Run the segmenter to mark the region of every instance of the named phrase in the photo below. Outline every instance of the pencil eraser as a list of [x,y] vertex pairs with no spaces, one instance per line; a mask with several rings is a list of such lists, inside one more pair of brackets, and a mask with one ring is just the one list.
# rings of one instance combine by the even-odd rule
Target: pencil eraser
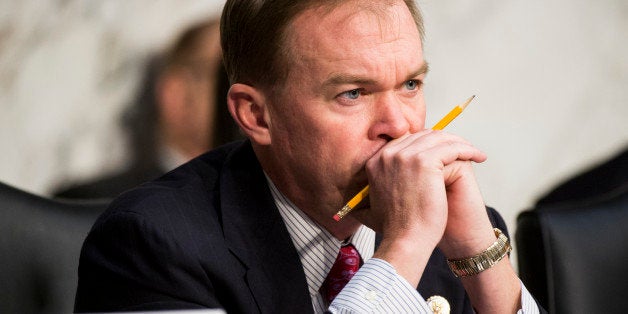
[[338,214],[335,214],[333,217],[334,220],[336,221],[340,221],[341,218],[340,217]]

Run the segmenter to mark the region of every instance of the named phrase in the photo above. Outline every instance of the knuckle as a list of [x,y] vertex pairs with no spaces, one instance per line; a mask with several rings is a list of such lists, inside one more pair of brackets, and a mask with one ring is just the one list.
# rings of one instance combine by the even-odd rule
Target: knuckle
[[393,161],[397,158],[396,155],[397,155],[394,151],[390,150],[383,150],[380,155],[381,156],[381,160],[386,163],[391,163],[391,161]]

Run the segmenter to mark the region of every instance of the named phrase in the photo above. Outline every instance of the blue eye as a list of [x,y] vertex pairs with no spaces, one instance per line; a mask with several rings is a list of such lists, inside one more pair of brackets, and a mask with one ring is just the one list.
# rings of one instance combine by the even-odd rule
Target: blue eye
[[417,89],[420,83],[419,81],[415,80],[409,80],[404,83],[405,88],[409,90],[413,90]]
[[361,94],[361,93],[359,89],[355,89],[351,90],[341,93],[341,96],[348,98],[353,100],[358,99]]

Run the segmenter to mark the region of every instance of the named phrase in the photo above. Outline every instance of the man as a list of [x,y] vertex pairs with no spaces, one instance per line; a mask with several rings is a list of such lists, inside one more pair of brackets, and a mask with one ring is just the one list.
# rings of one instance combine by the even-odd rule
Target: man
[[[222,307],[231,313],[365,312],[426,313],[447,305],[427,304],[425,298],[438,294],[447,299],[453,313],[513,313],[522,308],[527,314],[539,311],[510,265],[504,236],[493,230],[492,222],[504,231],[503,220],[491,209],[488,215],[473,175],[471,162],[483,162],[485,155],[462,138],[446,133],[426,130],[422,84],[428,68],[422,54],[421,18],[413,1],[309,1],[279,0],[275,1],[227,0],[221,22],[221,37],[225,63],[232,85],[227,98],[230,112],[250,140],[216,149],[161,178],[120,197],[95,225],[85,243],[81,259],[76,311],[93,311],[152,308]],[[335,222],[333,215],[366,184],[370,185],[370,199],[344,219]],[[341,263],[361,266],[345,287],[328,285]],[[484,271],[475,266],[454,269],[463,278],[455,278],[445,259],[467,261],[470,256],[490,264]],[[374,229],[381,237],[376,249]],[[342,290],[334,299],[333,289]]]
[[113,198],[122,192],[146,181],[154,179],[210,149],[240,137],[237,127],[229,115],[225,105],[227,88],[225,74],[220,61],[221,60],[218,19],[195,24],[186,29],[164,53],[148,63],[141,88],[133,105],[129,107],[123,116],[123,125],[127,133],[130,155],[129,166],[107,175],[85,182],[67,184],[53,194],[57,197],[68,198]]

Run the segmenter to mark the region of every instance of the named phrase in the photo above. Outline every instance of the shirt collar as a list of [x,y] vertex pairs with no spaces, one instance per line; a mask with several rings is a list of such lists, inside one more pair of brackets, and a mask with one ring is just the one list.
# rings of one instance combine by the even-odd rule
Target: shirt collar
[[[284,195],[279,191],[270,179],[266,177],[275,202],[277,206],[299,255],[305,273],[311,298],[318,295],[319,291],[337,256],[342,242],[334,237],[324,228],[308,216],[295,205]],[[372,257],[374,252],[375,236],[375,231],[363,225],[349,238],[349,242],[353,244],[356,248],[363,260],[366,261]]]

